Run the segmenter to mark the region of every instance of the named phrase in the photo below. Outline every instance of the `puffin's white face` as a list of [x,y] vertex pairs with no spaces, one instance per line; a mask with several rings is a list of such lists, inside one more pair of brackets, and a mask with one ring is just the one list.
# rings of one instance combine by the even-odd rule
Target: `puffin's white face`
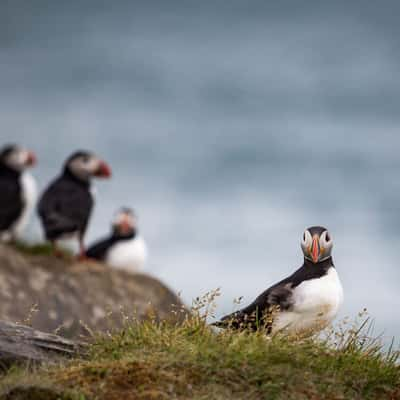
[[36,164],[36,158],[35,154],[31,151],[13,145],[6,148],[2,151],[1,160],[7,167],[13,170],[18,172],[22,172],[26,169]]
[[115,216],[112,222],[113,230],[120,235],[128,235],[135,231],[137,227],[137,217],[131,209],[125,208],[119,211]]
[[67,160],[66,166],[72,174],[82,180],[87,181],[92,177],[107,178],[111,177],[111,170],[109,166],[104,161],[100,159],[96,156],[90,153],[84,152],[78,152],[73,155]]
[[301,245],[303,252],[305,258],[315,263],[323,261],[330,257],[333,245],[333,240],[327,229],[317,226],[306,229],[304,233],[302,238]]

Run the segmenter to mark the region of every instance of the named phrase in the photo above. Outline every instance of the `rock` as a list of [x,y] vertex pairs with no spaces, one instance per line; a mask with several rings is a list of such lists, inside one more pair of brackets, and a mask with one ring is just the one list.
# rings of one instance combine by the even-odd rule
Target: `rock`
[[72,260],[63,260],[47,255],[37,255],[21,253],[12,247],[0,245],[0,319],[28,324],[41,331],[52,332],[71,338],[87,335],[93,331],[105,331],[121,327],[127,317],[134,317],[141,320],[151,315],[158,320],[182,320],[187,313],[178,297],[160,281],[147,275],[141,274],[134,275],[93,262],[78,263]]
[[84,350],[84,345],[63,338],[59,336],[44,333],[25,326],[15,324],[3,321],[0,321],[0,364],[1,368],[6,368],[17,363],[36,363],[56,361],[63,357],[72,357],[81,354]]

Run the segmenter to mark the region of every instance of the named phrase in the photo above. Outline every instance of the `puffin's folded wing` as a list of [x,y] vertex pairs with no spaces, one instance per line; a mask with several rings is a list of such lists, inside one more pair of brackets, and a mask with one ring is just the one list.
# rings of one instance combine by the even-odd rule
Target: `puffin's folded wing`
[[40,200],[38,207],[38,212],[42,220],[46,232],[46,236],[50,239],[66,233],[71,233],[77,231],[85,230],[92,206],[93,201],[89,193],[75,187],[70,183],[58,180],[49,187]]
[[43,217],[43,224],[45,228],[46,235],[49,239],[56,238],[64,234],[76,232],[78,229],[78,224],[73,220],[67,217],[56,212],[52,212]]
[[110,239],[105,239],[97,242],[90,246],[86,252],[86,256],[89,258],[103,261],[106,257],[107,251],[108,251],[110,247],[111,241]]
[[264,328],[269,329],[273,321],[274,312],[278,312],[281,310],[286,310],[290,308],[292,304],[292,291],[290,283],[286,284],[278,284],[270,288],[257,297],[255,301],[245,308],[223,317],[223,318],[212,325],[222,328],[245,329],[249,329],[256,330],[260,328]]
[[0,201],[0,231],[6,230],[10,228],[20,215],[22,211],[22,205],[17,202],[6,203],[2,201]]
[[10,227],[18,218],[22,212],[23,204],[18,188],[14,185],[7,185],[7,182],[0,184],[0,231],[2,231],[10,228]]
[[262,315],[259,309],[257,307],[252,311],[246,311],[250,306],[245,309],[237,311],[228,315],[224,316],[221,320],[214,323],[212,325],[220,328],[243,329],[250,329],[255,330],[260,324],[260,316]]

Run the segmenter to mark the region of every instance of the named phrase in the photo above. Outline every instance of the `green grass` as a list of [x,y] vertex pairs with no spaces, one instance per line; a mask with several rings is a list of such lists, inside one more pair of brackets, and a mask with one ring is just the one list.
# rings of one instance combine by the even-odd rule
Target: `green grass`
[[40,400],[74,400],[105,399],[110,400],[151,399],[294,399],[400,399],[400,379],[399,354],[391,349],[385,352],[377,339],[368,339],[364,325],[356,329],[352,326],[335,331],[327,331],[325,338],[291,338],[279,335],[268,339],[262,332],[253,333],[226,331],[218,334],[205,324],[205,318],[198,315],[180,325],[171,325],[152,321],[142,322],[128,321],[124,330],[95,338],[87,358],[63,363],[57,366],[46,366],[30,371],[16,367],[0,380],[0,399]]
[[[53,246],[49,243],[29,243],[19,241],[11,244],[15,249],[23,254],[28,255],[39,256],[54,256],[54,251]],[[73,257],[72,252],[66,249],[62,249],[62,253],[66,259]]]

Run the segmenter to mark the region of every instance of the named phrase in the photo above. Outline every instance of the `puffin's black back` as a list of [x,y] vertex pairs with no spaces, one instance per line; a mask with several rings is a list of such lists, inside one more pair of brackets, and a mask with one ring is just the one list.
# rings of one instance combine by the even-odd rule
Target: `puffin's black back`
[[96,259],[101,261],[105,260],[108,252],[116,243],[121,242],[132,239],[136,236],[134,231],[131,235],[120,236],[115,233],[104,239],[94,243],[86,252],[86,256],[89,258]]
[[21,175],[20,173],[9,168],[0,162],[0,232],[9,229],[22,213],[24,205],[24,202],[22,198],[22,190],[20,180]]
[[82,181],[75,177],[66,169],[62,175],[51,184],[42,195],[38,205],[38,211],[47,239],[52,240],[56,239],[65,234],[77,231],[81,236],[85,233],[92,209],[93,205],[93,200],[89,183]]

